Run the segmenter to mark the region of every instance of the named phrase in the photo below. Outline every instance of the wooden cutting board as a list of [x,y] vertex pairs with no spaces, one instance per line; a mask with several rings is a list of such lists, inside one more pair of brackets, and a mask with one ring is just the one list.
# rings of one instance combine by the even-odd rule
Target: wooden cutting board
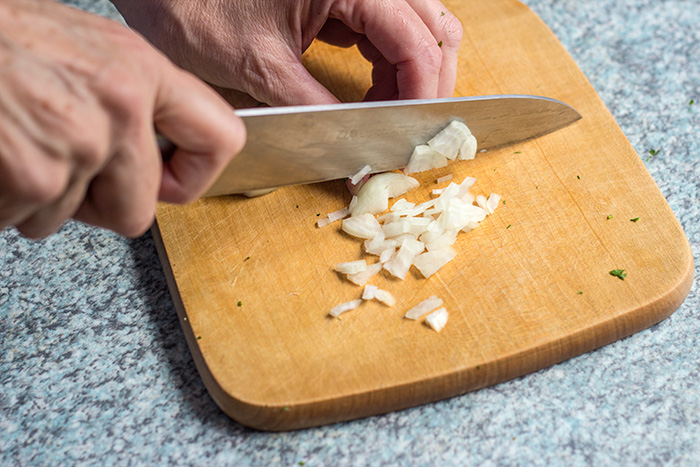
[[[335,320],[326,317],[331,306],[360,297],[361,290],[332,271],[335,263],[363,258],[360,242],[340,232],[340,223],[318,230],[316,219],[347,204],[350,197],[341,181],[282,189],[261,198],[225,197],[201,200],[187,206],[160,205],[154,234],[181,322],[195,362],[212,397],[227,414],[244,425],[269,430],[295,429],[387,412],[454,396],[532,372],[620,339],[662,320],[678,308],[690,290],[694,268],[690,247],[679,223],[637,155],[594,90],[550,30],[528,8],[513,0],[455,0],[444,2],[466,25],[455,95],[523,93],[549,96],[569,103],[584,116],[575,125],[536,140],[478,156],[474,161],[460,163],[420,176],[423,186],[407,195],[409,202],[428,199],[438,177],[452,172],[458,181],[467,175],[477,177],[474,193],[500,193],[506,202],[476,230],[458,237],[458,257],[427,281],[412,273],[403,282],[380,276],[371,282],[399,298],[393,309],[371,301]],[[355,50],[341,50],[317,44],[304,56],[307,67],[343,101],[359,100],[369,86],[369,68]],[[420,322],[401,319],[406,310],[434,293],[444,300],[451,317],[439,335]],[[628,275],[624,281],[610,275],[612,269],[624,269]]]

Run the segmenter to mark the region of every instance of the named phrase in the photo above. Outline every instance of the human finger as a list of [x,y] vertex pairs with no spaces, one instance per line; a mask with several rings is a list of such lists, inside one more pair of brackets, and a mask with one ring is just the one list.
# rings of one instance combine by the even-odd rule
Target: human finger
[[429,29],[441,49],[442,57],[439,75],[438,97],[451,97],[454,92],[458,62],[458,53],[461,44],[463,32],[461,23],[439,0],[407,0]]
[[400,99],[427,98],[437,98],[442,56],[442,52],[432,33],[415,10],[407,2],[376,2],[369,0],[357,0],[353,2],[335,2],[331,7],[330,16],[340,20],[351,29],[365,35],[388,62],[396,66],[396,82]]
[[179,70],[164,76],[160,84],[154,110],[154,121],[158,131],[172,142],[177,148],[169,159],[164,163],[158,199],[168,202],[182,203],[191,201],[201,194],[210,186],[232,157],[240,151],[245,143],[246,133],[243,123],[230,106],[212,90],[188,73]]

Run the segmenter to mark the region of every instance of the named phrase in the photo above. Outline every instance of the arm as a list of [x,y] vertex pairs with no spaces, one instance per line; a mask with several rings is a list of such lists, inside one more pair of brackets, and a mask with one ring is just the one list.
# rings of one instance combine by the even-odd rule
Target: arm
[[[0,3],[0,228],[15,225],[26,237],[43,237],[54,231],[70,217],[130,236],[139,235],[151,225],[157,200],[186,203],[203,192],[231,157],[242,148],[246,130],[228,105],[204,84],[172,64],[138,35],[116,23],[50,1],[38,0],[5,0]],[[154,128],[174,142],[179,148],[167,163],[163,163],[158,148]]]

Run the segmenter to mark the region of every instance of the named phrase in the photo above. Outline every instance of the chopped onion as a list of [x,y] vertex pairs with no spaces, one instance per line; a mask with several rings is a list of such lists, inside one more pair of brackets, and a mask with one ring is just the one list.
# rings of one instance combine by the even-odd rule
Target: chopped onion
[[439,332],[443,329],[447,322],[448,318],[448,311],[443,307],[436,310],[427,316],[426,317],[426,321],[434,331]]
[[357,196],[353,195],[351,200],[347,208],[349,212],[352,212],[357,204],[358,199]]
[[384,264],[383,267],[392,275],[403,280],[408,272],[413,262],[414,258],[424,250],[424,244],[417,240],[406,239],[403,242],[398,252],[395,257]]
[[447,175],[446,175],[437,179],[435,183],[440,184],[449,181],[453,179],[453,174],[449,174]]
[[372,170],[371,166],[367,165],[366,165],[360,169],[357,173],[350,178],[350,182],[354,185],[357,185],[366,175],[370,174]]
[[429,278],[431,276],[456,256],[456,251],[449,246],[444,247],[444,248],[426,252],[415,257],[413,263],[425,278]]
[[453,161],[459,154],[461,148],[471,133],[467,126],[462,122],[455,120],[446,127],[431,139],[427,144],[432,149],[438,152]]
[[396,304],[396,300],[394,296],[389,292],[385,290],[381,289],[376,289],[374,298],[381,302],[390,307],[394,306]]
[[346,218],[350,213],[348,207],[344,207],[337,211],[328,214],[328,219],[331,223],[336,221],[342,219]]
[[486,202],[486,209],[488,210],[489,214],[492,214],[499,205],[499,202],[501,198],[501,196],[497,194],[491,194]]
[[407,166],[406,170],[408,174],[425,171],[446,166],[448,162],[446,156],[427,145],[420,145],[415,147]]
[[342,225],[342,230],[351,235],[359,238],[368,239],[373,239],[378,234],[382,232],[381,226],[374,216],[367,212],[366,214],[344,219]]
[[341,263],[336,264],[334,269],[338,272],[345,274],[354,274],[362,272],[367,270],[367,265],[365,260],[356,260],[358,261],[353,261]]
[[415,203],[413,203],[409,202],[402,198],[395,202],[392,206],[390,210],[393,212],[398,212],[410,210],[415,207]]
[[388,199],[402,195],[411,189],[416,188],[419,184],[417,180],[402,174],[393,172],[389,172],[376,175],[367,181],[357,194],[358,200],[356,205],[352,212],[351,216],[359,216],[367,213],[378,214],[388,209]]
[[405,315],[405,318],[413,320],[417,320],[427,313],[428,313],[443,305],[443,301],[435,295],[433,295],[419,303],[419,304],[410,309]]
[[322,218],[317,221],[317,226],[320,228],[322,228],[327,226],[331,224],[331,222],[329,218]]
[[476,198],[477,205],[483,209],[488,212],[487,205],[487,201],[486,197],[482,195],[478,195]]
[[396,247],[390,247],[381,252],[379,256],[379,261],[382,265],[383,264],[392,259],[396,251]]
[[458,160],[469,160],[474,159],[477,152],[477,141],[475,137],[470,133],[460,147],[458,155]]
[[337,317],[344,312],[352,310],[358,307],[362,304],[363,300],[361,299],[357,299],[348,302],[337,305],[330,310],[329,315],[334,316],[332,317]]
[[349,274],[345,277],[349,280],[359,286],[363,286],[376,274],[381,271],[382,267],[382,263],[374,263],[376,264],[369,265],[366,270],[355,274]]
[[433,189],[432,192],[433,195],[440,195],[446,190],[444,189]]
[[373,285],[367,285],[365,286],[362,297],[363,300],[371,300],[375,298],[378,287]]

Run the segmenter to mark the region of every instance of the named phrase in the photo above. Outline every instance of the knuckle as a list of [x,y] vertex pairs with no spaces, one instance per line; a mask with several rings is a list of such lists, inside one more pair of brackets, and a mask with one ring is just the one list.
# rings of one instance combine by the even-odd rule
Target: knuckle
[[449,46],[457,46],[460,44],[463,37],[463,27],[461,21],[454,15],[450,14],[445,20],[444,25],[444,29],[447,35],[445,41]]
[[154,217],[154,211],[141,210],[124,217],[113,229],[118,233],[127,237],[133,238],[141,236],[150,228],[153,223]]
[[65,190],[67,183],[65,177],[59,176],[55,173],[42,170],[26,170],[17,180],[17,193],[20,199],[31,204],[38,205],[45,205],[53,202],[60,198]]

